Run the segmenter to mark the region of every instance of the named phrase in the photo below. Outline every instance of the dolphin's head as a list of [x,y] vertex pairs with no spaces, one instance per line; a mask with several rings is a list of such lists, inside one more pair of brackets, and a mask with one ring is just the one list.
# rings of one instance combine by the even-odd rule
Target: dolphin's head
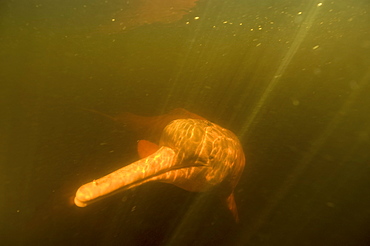
[[168,177],[161,182],[168,182],[190,191],[205,191],[221,183],[225,184],[229,190],[233,190],[237,183],[244,167],[244,154],[241,146],[237,138],[232,132],[206,120],[190,119],[172,121],[164,130],[159,145],[168,147],[174,150],[176,154],[174,165],[169,165],[169,167],[183,167],[193,170],[192,174],[185,177]]

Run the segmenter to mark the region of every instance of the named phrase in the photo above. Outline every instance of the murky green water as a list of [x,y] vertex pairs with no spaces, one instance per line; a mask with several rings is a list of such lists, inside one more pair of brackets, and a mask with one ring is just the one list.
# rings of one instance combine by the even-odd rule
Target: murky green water
[[[370,127],[370,63],[369,4],[368,0],[298,1],[202,0],[184,2],[183,10],[168,12],[167,1],[153,1],[153,6],[141,0],[131,3],[123,1],[42,1],[5,1],[0,4],[1,22],[0,30],[1,112],[1,178],[3,182],[0,216],[3,245],[335,245],[369,245],[370,198],[368,190],[370,183]],[[113,115],[123,112],[131,112],[140,115],[159,115],[180,107],[200,115],[232,131],[240,137],[246,156],[246,166],[235,194],[241,222],[236,225],[222,203],[211,194],[193,194],[169,185],[152,183],[108,198],[82,209],[69,202],[79,186],[137,160],[135,136],[125,127],[83,109],[92,109]]]

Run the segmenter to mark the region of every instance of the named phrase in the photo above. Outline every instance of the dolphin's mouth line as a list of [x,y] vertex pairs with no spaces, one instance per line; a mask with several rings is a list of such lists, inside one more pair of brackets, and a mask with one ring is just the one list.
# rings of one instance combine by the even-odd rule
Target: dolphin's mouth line
[[139,179],[131,183],[126,185],[119,189],[120,190],[121,190],[128,186],[136,186],[136,185],[146,181],[157,176],[159,176],[168,172],[170,172],[176,170],[186,169],[194,167],[205,167],[205,165],[203,164],[195,164],[193,165],[189,165],[176,167],[176,166],[161,170],[160,171],[153,174],[147,176],[141,179]]

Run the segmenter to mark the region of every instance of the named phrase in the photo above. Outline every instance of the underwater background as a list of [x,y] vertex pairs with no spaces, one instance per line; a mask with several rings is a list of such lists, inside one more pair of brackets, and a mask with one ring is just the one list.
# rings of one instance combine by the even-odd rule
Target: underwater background
[[[370,10],[370,2],[366,0],[305,1],[301,0],[258,1],[244,0],[179,0],[87,1],[5,0],[0,3],[0,70],[1,74],[0,107],[0,177],[2,181],[0,205],[0,245],[287,245],[370,245]],[[70,202],[80,185],[107,174],[138,159],[136,137],[125,127],[84,109],[90,109],[111,115],[127,112],[148,116],[162,115],[176,108],[184,108],[232,131],[240,138],[246,158],[246,166],[234,193],[241,222],[235,223],[229,212],[213,194],[191,193],[168,184],[152,183],[114,195],[84,208],[78,208]]]

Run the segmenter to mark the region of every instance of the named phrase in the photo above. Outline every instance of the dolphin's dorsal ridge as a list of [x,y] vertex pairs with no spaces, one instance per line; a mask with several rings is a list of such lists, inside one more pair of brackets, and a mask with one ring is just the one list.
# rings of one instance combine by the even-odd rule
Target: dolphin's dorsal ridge
[[139,140],[138,143],[138,153],[140,157],[141,158],[145,158],[156,152],[160,147],[158,145],[147,140]]
[[185,109],[181,108],[175,108],[169,112],[169,115],[176,115],[178,119],[180,119],[184,118],[184,119],[188,118],[193,119],[197,119],[206,120],[206,119],[196,114],[192,113]]

